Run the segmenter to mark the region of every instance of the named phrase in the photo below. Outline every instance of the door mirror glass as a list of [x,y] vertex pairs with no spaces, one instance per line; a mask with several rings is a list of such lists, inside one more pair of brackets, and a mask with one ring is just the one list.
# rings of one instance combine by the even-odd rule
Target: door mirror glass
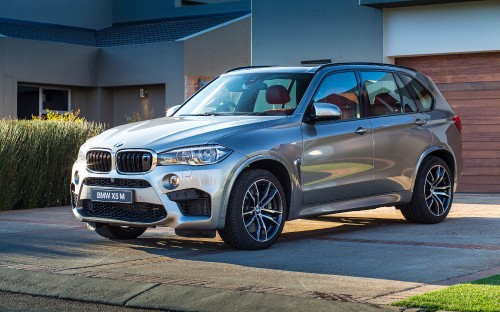
[[166,113],[166,117],[169,117],[173,115],[177,110],[180,106],[181,105],[178,105],[174,106],[168,109]]
[[337,105],[328,103],[317,102],[312,104],[314,105],[313,106],[311,112],[311,116],[310,114],[311,119],[318,121],[323,120],[332,120],[341,119],[342,117],[342,112],[341,110]]

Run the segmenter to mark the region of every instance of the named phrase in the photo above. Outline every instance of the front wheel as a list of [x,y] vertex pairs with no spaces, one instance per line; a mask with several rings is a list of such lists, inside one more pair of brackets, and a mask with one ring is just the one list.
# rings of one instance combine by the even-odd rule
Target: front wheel
[[453,199],[453,190],[454,186],[453,175],[448,166],[441,158],[435,157],[428,157],[422,163],[416,178],[413,192],[412,201],[406,205],[398,207],[403,215],[409,222],[429,224],[439,223],[443,221],[449,213]]
[[134,239],[138,237],[144,233],[148,229],[145,227],[139,227],[117,226],[113,226],[106,224],[101,224],[97,223],[95,226],[95,232],[101,236],[106,238],[113,239]]
[[268,171],[257,169],[247,171],[241,174],[236,181],[231,192],[228,205],[225,225],[224,229],[219,230],[219,234],[225,243],[236,249],[255,250],[263,249],[267,248],[276,242],[284,226],[286,215],[286,198],[282,186],[276,177]]

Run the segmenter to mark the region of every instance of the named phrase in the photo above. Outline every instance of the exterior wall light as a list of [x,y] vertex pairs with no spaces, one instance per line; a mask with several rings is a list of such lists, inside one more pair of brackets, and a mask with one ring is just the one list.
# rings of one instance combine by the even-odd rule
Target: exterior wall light
[[147,98],[148,92],[149,91],[145,88],[140,88],[139,91],[139,97],[142,98]]

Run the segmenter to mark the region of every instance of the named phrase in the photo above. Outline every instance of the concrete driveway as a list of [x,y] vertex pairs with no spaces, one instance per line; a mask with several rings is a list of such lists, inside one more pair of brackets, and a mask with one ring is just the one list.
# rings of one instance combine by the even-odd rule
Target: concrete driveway
[[437,289],[453,284],[500,273],[500,196],[474,195],[457,195],[449,217],[440,225],[419,225],[406,223],[399,212],[393,208],[382,208],[370,211],[345,213],[289,222],[280,241],[268,250],[253,252],[232,250],[225,246],[220,239],[186,239],[175,236],[172,230],[167,228],[151,229],[138,239],[126,241],[111,241],[100,237],[75,220],[69,207],[50,208],[4,212],[0,213],[0,290],[133,307],[197,311],[271,310],[362,311],[398,310],[386,304],[410,295]]

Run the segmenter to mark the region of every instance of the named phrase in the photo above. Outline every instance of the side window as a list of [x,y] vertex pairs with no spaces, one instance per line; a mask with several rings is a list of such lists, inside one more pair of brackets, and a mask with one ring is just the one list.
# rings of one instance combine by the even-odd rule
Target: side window
[[342,110],[342,119],[360,118],[360,109],[359,100],[358,83],[354,72],[344,72],[340,73],[334,73],[324,79],[314,97],[314,102],[328,103],[336,105]]
[[401,99],[395,79],[392,73],[376,71],[371,71],[367,72],[360,72],[365,85],[368,95],[372,116],[388,115],[401,113]]
[[406,113],[418,112],[418,107],[413,97],[408,88],[409,88],[401,79],[398,75],[395,75],[396,80],[398,85],[402,100],[402,110],[405,114]]
[[433,99],[429,91],[422,86],[417,80],[407,75],[403,74],[401,75],[404,81],[407,85],[413,92],[415,95],[415,99],[422,107],[425,111],[431,110],[433,102]]

